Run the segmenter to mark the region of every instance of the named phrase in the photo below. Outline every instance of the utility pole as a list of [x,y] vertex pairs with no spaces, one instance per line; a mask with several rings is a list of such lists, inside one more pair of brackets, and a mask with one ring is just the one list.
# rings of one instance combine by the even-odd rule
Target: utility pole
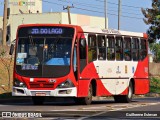
[[108,24],[107,19],[107,0],[104,0],[104,7],[105,19],[105,29],[107,29],[107,22]]
[[7,45],[6,44],[6,40],[7,28],[7,12],[8,4],[8,0],[4,0],[4,7],[3,20],[3,29],[2,42],[3,46]]
[[121,0],[119,0],[118,3],[118,30],[120,30],[120,22],[121,10]]
[[71,24],[71,20],[70,13],[70,8],[74,8],[73,4],[72,6],[67,6],[66,9],[63,5],[63,10],[67,9],[68,13],[68,18],[69,24]]

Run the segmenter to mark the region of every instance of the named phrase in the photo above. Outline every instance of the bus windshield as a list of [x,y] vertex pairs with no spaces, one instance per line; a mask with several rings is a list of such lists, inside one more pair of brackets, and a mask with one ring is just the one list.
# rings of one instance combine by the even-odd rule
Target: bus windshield
[[56,36],[58,35],[52,36],[43,35],[37,36],[38,35],[34,36],[24,37],[19,37],[18,42],[16,58],[16,71],[20,74],[25,76],[36,77],[58,77],[63,76],[69,73],[70,64],[71,60],[70,61],[71,55],[72,41],[73,37],[64,36]]

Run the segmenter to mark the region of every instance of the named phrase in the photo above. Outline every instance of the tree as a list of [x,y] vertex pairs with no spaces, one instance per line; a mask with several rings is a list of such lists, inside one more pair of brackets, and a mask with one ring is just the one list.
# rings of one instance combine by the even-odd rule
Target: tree
[[158,39],[160,39],[160,0],[152,0],[152,8],[145,8],[147,9],[142,8],[141,10],[145,18],[142,20],[146,23],[144,24],[150,25],[149,30],[148,28],[147,33],[149,37],[149,42],[152,43],[156,41]]
[[160,44],[158,43],[151,43],[150,45],[150,49],[151,51],[154,55],[153,61],[156,62],[160,62]]

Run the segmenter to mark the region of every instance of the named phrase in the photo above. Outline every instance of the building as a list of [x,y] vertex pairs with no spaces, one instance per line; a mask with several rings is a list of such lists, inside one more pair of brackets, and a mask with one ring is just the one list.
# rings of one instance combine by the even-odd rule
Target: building
[[3,30],[2,32],[3,24],[3,17],[0,17],[0,45],[2,42],[2,34]]
[[17,14],[32,13],[42,13],[42,0],[9,0],[10,15],[11,14]]
[[[53,13],[33,13],[27,14],[29,13],[23,14],[11,14],[8,21],[7,33],[9,36],[9,42],[12,42],[15,38],[16,40],[16,35],[17,27],[22,24],[38,24],[42,23],[53,24],[68,24],[68,14],[64,12],[57,12]],[[105,26],[105,18],[103,17],[90,16],[79,14],[71,14],[71,21],[73,25],[81,25],[95,27],[104,28]],[[1,29],[2,27],[3,26],[0,26]],[[0,23],[0,25],[3,24],[1,23]],[[4,21],[0,21],[1,22],[3,22]]]
[[[16,39],[16,35],[17,27],[22,24],[38,24],[42,23],[55,24],[68,24],[68,14],[64,12],[57,12],[43,13],[42,15],[42,0],[9,0],[10,15],[9,16],[7,27],[7,34],[9,37],[9,43]],[[102,17],[90,16],[78,14],[71,14],[71,20],[73,25],[84,25],[88,26],[104,28],[105,24],[105,19]],[[0,29],[4,28],[3,27],[3,17],[0,17]],[[107,25],[108,27],[108,22]],[[0,40],[2,39],[1,37]]]
[[[12,18],[12,16],[21,14],[34,13],[42,13],[42,0],[9,0],[8,3],[9,5],[7,6],[11,9],[8,9],[10,15],[9,24],[8,22],[9,27],[10,27],[12,23],[10,23]],[[0,17],[0,44],[2,40],[2,35],[3,21],[3,17]],[[9,28],[7,32],[10,32],[10,30]],[[10,37],[12,37],[11,35]]]
[[0,27],[0,45],[2,42],[2,29]]

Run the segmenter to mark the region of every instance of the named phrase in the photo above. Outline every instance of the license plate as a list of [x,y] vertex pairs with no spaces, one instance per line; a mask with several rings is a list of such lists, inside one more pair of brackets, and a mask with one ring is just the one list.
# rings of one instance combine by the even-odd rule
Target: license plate
[[36,92],[35,96],[46,96],[46,93],[42,92]]

